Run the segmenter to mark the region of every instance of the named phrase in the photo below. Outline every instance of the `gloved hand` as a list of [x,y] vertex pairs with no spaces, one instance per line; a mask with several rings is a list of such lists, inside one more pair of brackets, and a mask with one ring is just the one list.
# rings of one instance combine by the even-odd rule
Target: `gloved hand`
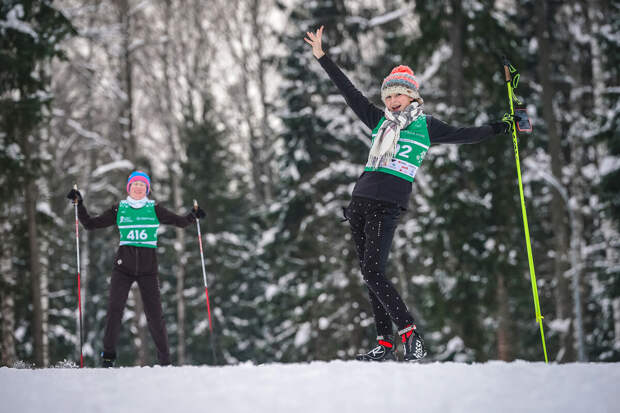
[[201,219],[205,217],[206,215],[206,213],[199,207],[197,207],[197,209],[192,208],[191,211],[191,213],[194,218]]
[[509,135],[512,131],[513,120],[513,116],[509,113],[505,113],[501,120],[501,121],[489,124],[492,126],[494,134],[500,134]]
[[74,189],[70,189],[72,190],[67,194],[67,198],[71,200],[75,203],[77,200],[77,204],[80,205],[81,205],[83,200],[81,194],[78,190]]

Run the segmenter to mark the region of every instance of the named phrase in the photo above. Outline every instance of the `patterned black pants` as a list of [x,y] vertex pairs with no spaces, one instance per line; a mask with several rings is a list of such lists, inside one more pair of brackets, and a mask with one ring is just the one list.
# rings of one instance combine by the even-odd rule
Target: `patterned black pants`
[[401,212],[400,207],[391,203],[363,198],[354,197],[345,212],[351,226],[352,234],[360,264],[362,275],[368,289],[369,295],[373,310],[377,332],[378,336],[391,337],[393,333],[392,321],[400,330],[413,323],[413,318],[402,299],[391,282],[387,279],[385,274],[389,252]]

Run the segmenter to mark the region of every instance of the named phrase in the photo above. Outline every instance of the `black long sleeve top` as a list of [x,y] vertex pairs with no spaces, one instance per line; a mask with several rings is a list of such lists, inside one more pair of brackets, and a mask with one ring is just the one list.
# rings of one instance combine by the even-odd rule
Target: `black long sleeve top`
[[[121,245],[118,249],[114,261],[114,267],[125,274],[137,276],[146,275],[156,275],[158,266],[155,248],[148,248],[125,245]],[[81,202],[78,206],[78,219],[87,230],[103,228],[116,225],[117,221],[118,204],[114,205],[105,211],[100,215],[91,217],[84,205]],[[157,203],[154,208],[158,219],[161,224],[174,226],[184,228],[196,220],[191,213],[184,215],[178,215],[172,212]]]
[[[358,179],[353,191],[353,196],[368,198],[397,204],[402,208],[406,209],[409,197],[412,191],[412,183],[392,175],[377,171],[364,171]],[[373,130],[384,115],[384,111],[368,100],[352,83],[334,62],[325,53],[318,61],[342,94],[347,104],[367,127]],[[494,135],[493,126],[485,125],[478,127],[453,127],[430,115],[426,114],[427,127],[431,144],[451,144],[478,143]]]

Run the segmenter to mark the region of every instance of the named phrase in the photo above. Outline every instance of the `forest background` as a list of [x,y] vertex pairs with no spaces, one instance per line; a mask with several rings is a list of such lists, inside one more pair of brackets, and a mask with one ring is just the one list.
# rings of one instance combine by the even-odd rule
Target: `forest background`
[[[45,1],[3,0],[0,4],[0,294],[1,365],[46,367],[79,358],[74,210],[64,195],[77,183],[90,214],[98,214],[125,196],[126,177],[134,168],[150,172],[153,198],[178,213],[186,213],[195,198],[207,213],[202,228],[214,334],[209,331],[196,229],[162,228],[158,250],[163,305],[175,364],[228,364],[347,359],[374,344],[375,330],[347,223],[339,222],[369,149],[369,132],[355,117],[303,41],[304,32],[326,25],[324,43],[327,53],[371,100],[380,105],[380,82],[396,64],[408,64],[416,73],[427,112],[452,125],[480,125],[500,118],[508,108],[500,56],[506,53],[522,73],[517,93],[526,102],[535,132],[520,139],[520,154],[543,320],[551,361],[620,361],[620,4],[616,1],[441,0],[432,2],[396,0],[79,0]],[[414,193],[395,236],[388,272],[425,333],[432,361],[543,360],[540,336],[534,312],[511,138],[499,136],[478,145],[433,146],[414,184]],[[98,365],[106,310],[108,283],[118,239],[115,228],[81,233],[81,286],[85,365]],[[118,350],[120,365],[147,365],[156,361],[137,290],[131,291]]]

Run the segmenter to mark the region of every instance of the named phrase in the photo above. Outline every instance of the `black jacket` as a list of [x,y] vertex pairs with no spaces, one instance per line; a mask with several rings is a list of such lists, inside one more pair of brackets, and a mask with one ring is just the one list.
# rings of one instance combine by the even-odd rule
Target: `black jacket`
[[[158,271],[158,266],[156,254],[156,248],[149,248],[123,245],[118,248],[114,261],[114,266],[120,271],[128,275],[138,276],[139,275],[155,275]],[[97,217],[91,217],[88,213],[84,205],[80,204],[78,207],[78,217],[83,226],[88,230],[107,227],[116,225],[118,208],[118,204],[116,204]],[[195,219],[191,213],[184,216],[177,215],[158,204],[155,204],[155,211],[160,224],[168,225],[172,225],[183,228],[195,221]]]
[[[406,209],[409,197],[412,191],[412,183],[393,175],[375,171],[364,171],[358,179],[352,195],[360,197],[390,202]],[[365,125],[372,130],[376,127],[380,120],[384,115],[384,111],[369,101],[351,82],[339,68],[328,56],[324,55],[318,61],[345,98],[348,105]],[[478,143],[494,135],[493,128],[489,125],[477,127],[463,127],[459,128],[451,126],[432,116],[427,114],[426,119],[431,145],[446,143],[453,144]]]

